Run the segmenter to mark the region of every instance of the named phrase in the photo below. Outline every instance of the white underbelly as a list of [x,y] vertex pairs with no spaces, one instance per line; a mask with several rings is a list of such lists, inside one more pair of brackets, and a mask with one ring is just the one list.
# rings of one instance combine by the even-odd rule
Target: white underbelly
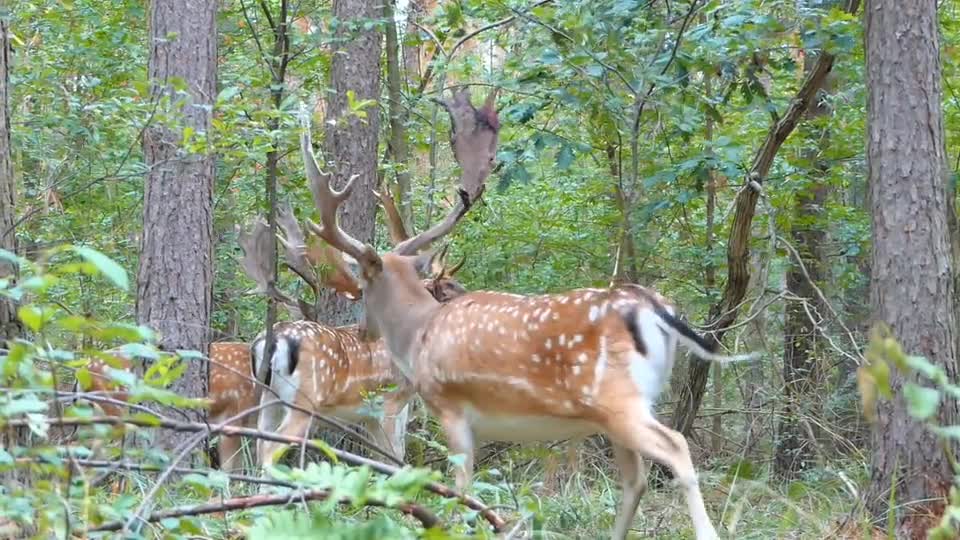
[[467,409],[466,413],[475,438],[479,441],[530,442],[561,440],[579,437],[583,437],[600,432],[599,426],[587,421],[546,416],[492,415],[471,409]]

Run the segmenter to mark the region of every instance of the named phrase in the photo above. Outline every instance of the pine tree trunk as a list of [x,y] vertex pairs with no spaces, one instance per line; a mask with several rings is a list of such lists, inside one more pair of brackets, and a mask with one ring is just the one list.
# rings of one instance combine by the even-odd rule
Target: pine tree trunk
[[[160,332],[160,344],[165,350],[186,349],[207,352],[212,301],[213,253],[212,195],[216,161],[212,155],[189,153],[181,144],[186,130],[201,134],[211,131],[211,110],[216,93],[216,0],[155,0],[150,3],[150,43],[149,76],[153,85],[152,98],[159,101],[157,120],[143,132],[143,151],[148,168],[144,204],[143,238],[138,276],[137,317],[139,322]],[[205,362],[189,359],[187,371],[170,388],[183,396],[201,397],[206,395],[208,370]],[[157,444],[162,448],[171,449],[182,437],[171,432],[158,434]],[[183,410],[189,419],[201,420],[204,414],[203,410]],[[178,93],[175,88],[177,79],[185,84],[186,95]]]
[[[353,174],[359,175],[354,190],[354,195],[345,201],[339,216],[341,228],[362,242],[372,242],[375,224],[376,200],[372,193],[377,183],[377,155],[379,120],[377,105],[367,107],[365,120],[349,113],[347,91],[353,91],[356,101],[379,100],[381,37],[375,27],[364,31],[362,22],[377,20],[383,15],[380,3],[363,0],[335,0],[333,4],[333,16],[342,23],[337,28],[337,45],[332,53],[331,85],[333,90],[329,97],[328,118],[336,123],[328,126],[325,143],[328,156],[336,170],[336,188],[340,189]],[[329,290],[324,290],[319,317],[321,322],[338,325],[357,321],[361,303],[347,300]]]
[[[10,121],[10,98],[9,77],[11,54],[9,35],[9,21],[5,18],[0,17],[0,236],[0,248],[13,253],[17,253],[17,244],[15,226],[15,197],[16,187],[12,161]],[[0,297],[0,339],[4,342],[21,334],[21,326],[16,314],[16,305],[9,299]],[[0,279],[16,279],[17,269],[11,264],[0,261]]]
[[[873,1],[867,4],[865,27],[868,100],[867,145],[873,241],[871,297],[875,320],[888,323],[907,354],[922,355],[945,369],[951,381],[957,379],[957,312],[950,233],[944,133],[941,105],[941,73],[936,2]],[[886,520],[890,487],[896,485],[897,538],[925,538],[925,531],[943,508],[943,497],[951,485],[952,473],[943,447],[924,425],[910,418],[902,398],[880,403],[873,435],[872,475],[866,498],[867,507],[878,520]],[[945,424],[956,424],[959,417],[956,400],[944,401],[938,419]],[[895,374],[890,380],[897,397],[905,381]]]

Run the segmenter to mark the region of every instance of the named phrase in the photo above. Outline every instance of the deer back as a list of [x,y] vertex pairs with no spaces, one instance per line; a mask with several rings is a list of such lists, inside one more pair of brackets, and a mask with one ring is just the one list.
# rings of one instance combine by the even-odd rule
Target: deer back
[[[640,314],[651,305],[649,299],[633,290],[619,289],[579,289],[564,293],[527,296],[485,291],[468,293],[441,306],[421,334],[414,367],[419,390],[425,399],[437,401],[440,410],[452,403],[467,404],[472,408],[489,415],[566,416],[598,421],[616,409],[617,398],[635,395],[638,391],[651,401],[655,400],[667,375],[674,345],[668,339],[647,340],[632,328],[627,313],[638,309]],[[669,302],[649,290],[669,310]]]

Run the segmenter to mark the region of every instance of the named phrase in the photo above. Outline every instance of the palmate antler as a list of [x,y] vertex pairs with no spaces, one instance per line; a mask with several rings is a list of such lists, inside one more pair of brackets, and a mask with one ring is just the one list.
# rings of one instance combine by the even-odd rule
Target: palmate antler
[[[277,238],[283,249],[284,264],[302,279],[312,289],[314,301],[319,300],[322,288],[329,287],[351,300],[358,300],[363,295],[359,285],[350,271],[346,262],[339,253],[313,234],[304,234],[288,203],[278,209],[277,224],[284,233]],[[271,278],[272,268],[269,228],[261,217],[254,222],[251,232],[242,231],[238,239],[245,254],[241,262],[244,272],[258,285],[255,291],[274,299],[287,307],[294,318],[317,321],[318,307],[302,298],[293,298],[282,292]]]
[[[487,177],[491,171],[497,143],[499,124],[494,106],[496,91],[492,92],[479,110],[471,104],[469,89],[465,88],[453,94],[452,99],[441,101],[451,118],[451,143],[455,157],[461,166],[461,174],[458,190],[459,200],[444,220],[429,229],[397,243],[391,252],[400,255],[413,255],[450,233],[476,200],[482,195]],[[350,178],[341,191],[335,191],[330,184],[331,176],[319,167],[313,152],[310,130],[310,116],[301,106],[301,145],[306,173],[316,205],[321,215],[321,224],[310,223],[310,228],[332,246],[356,260],[368,278],[379,274],[382,268],[382,261],[373,248],[352,237],[340,228],[337,222],[337,209],[350,195],[354,187],[355,176]],[[398,239],[406,235],[405,231],[394,231],[391,238]],[[389,216],[391,204],[384,203]],[[380,196],[382,202],[388,197]]]

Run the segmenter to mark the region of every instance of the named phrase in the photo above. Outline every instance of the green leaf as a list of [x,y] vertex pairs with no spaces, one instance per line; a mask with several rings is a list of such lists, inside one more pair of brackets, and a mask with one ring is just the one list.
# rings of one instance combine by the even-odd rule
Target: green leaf
[[559,170],[568,170],[574,160],[574,154],[572,148],[568,145],[563,145],[557,153],[556,163]]
[[943,427],[939,426],[934,426],[931,428],[934,432],[943,437],[958,440],[960,440],[960,425],[954,425],[952,426],[947,426]]
[[43,313],[41,309],[32,305],[28,305],[18,308],[18,317],[32,332],[39,332],[43,325]]
[[914,417],[921,420],[925,420],[936,414],[940,401],[940,392],[934,389],[923,387],[912,383],[908,383],[904,385],[903,391],[909,414]]
[[218,102],[228,101],[240,93],[240,89],[235,86],[229,86],[221,90],[217,97]]
[[127,275],[124,269],[114,261],[98,251],[88,247],[78,246],[73,250],[86,260],[96,266],[98,270],[102,273],[116,285],[123,290],[127,291],[129,287],[129,283]]

